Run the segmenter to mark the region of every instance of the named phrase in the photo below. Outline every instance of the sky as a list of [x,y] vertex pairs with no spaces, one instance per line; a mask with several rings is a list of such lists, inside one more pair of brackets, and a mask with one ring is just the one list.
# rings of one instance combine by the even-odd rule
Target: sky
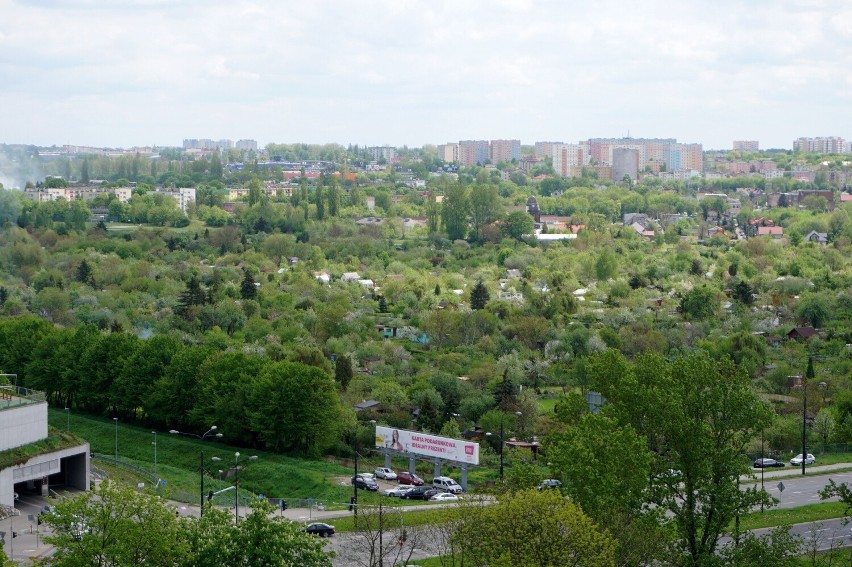
[[730,149],[733,139],[759,140],[761,148],[791,148],[794,137],[852,135],[852,2],[822,0],[665,0],[555,0],[354,1],[154,0],[0,0],[0,143],[89,145],[98,147],[179,146],[184,138],[255,139],[259,144],[304,142],[417,147],[467,139],[520,139],[523,145],[543,141],[574,142],[592,137],[670,137],[704,144],[705,149]]

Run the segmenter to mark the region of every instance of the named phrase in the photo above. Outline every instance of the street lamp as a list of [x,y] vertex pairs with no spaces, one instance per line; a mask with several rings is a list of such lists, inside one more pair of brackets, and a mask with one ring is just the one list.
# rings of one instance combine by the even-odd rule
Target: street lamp
[[803,477],[806,473],[806,462],[807,458],[806,434],[807,384],[807,380],[814,378],[813,357],[808,357],[808,364],[805,375],[802,380],[803,403],[802,410],[802,460],[801,464]]
[[[190,433],[182,432],[173,429],[169,431],[170,434],[181,435],[192,437],[195,437],[203,441],[211,437],[222,438],[222,433],[214,433],[218,427],[214,424],[208,431],[201,435]],[[200,516],[203,516],[204,496],[204,475],[205,471],[204,462],[204,450],[202,446],[200,450]]]
[[[504,479],[504,415],[501,411],[500,430],[500,449],[499,453],[500,459],[500,464],[499,473],[501,485]],[[519,411],[515,411],[515,415],[519,417],[523,415],[523,413]],[[490,436],[493,434],[489,432],[485,435]]]
[[115,462],[117,465],[118,459],[118,419],[119,418],[115,417],[113,418],[115,425]]
[[[239,472],[240,468],[238,463],[239,463],[240,452],[235,452],[235,523],[238,524],[239,522],[239,514],[238,510],[239,500]],[[249,461],[255,461],[258,457],[255,455],[251,455],[253,456],[248,457]]]
[[[357,515],[357,507],[358,489],[357,485],[358,467],[358,435],[357,424],[353,442],[354,456],[354,475],[352,483],[353,483],[353,495],[351,501],[351,506],[356,517]],[[364,423],[375,424],[377,420],[370,420],[358,423]]]
[[68,407],[64,407],[65,410],[67,418],[67,431],[70,432],[70,408]]
[[156,478],[157,486],[159,486],[159,480],[157,462],[157,431],[152,431],[153,437],[154,435],[154,440],[152,444],[154,448],[154,475]]

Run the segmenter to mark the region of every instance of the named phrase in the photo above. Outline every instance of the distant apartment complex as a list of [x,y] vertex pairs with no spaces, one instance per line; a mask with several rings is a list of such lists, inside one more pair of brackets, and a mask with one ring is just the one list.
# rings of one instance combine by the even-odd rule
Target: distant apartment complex
[[446,144],[438,145],[437,148],[439,158],[445,162],[450,163],[454,163],[459,161],[459,144],[449,142]]
[[483,165],[490,160],[490,148],[488,140],[465,140],[458,143],[458,164],[465,166]]
[[496,164],[501,161],[505,161],[520,160],[521,156],[520,149],[520,140],[491,140],[490,145],[490,159],[492,164]]
[[[106,188],[98,186],[84,186],[82,187],[47,188],[37,188],[24,191],[25,196],[37,202],[53,201],[63,199],[69,202],[78,199],[90,201],[103,194],[113,194],[119,202],[127,203],[132,195],[132,187],[116,187]],[[174,199],[182,211],[186,213],[191,203],[195,202],[197,191],[193,188],[184,188],[168,189],[158,188],[154,193]]]
[[751,153],[759,151],[759,141],[755,140],[734,140],[732,148],[735,152]]
[[844,138],[838,137],[817,137],[811,138],[805,137],[801,137],[793,140],[793,150],[796,152],[819,153],[824,154],[845,153],[849,152],[849,144]]
[[241,139],[236,142],[235,147],[237,150],[246,151],[257,151],[258,145],[256,140],[248,139]]
[[393,160],[396,156],[396,151],[395,147],[389,146],[375,146],[373,147],[368,147],[368,151],[372,158],[372,159],[377,161],[382,160],[389,162]]

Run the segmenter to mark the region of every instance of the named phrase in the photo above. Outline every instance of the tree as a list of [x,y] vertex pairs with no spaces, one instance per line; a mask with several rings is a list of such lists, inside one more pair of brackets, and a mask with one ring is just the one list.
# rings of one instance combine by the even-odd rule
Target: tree
[[249,207],[253,206],[262,202],[265,197],[263,190],[263,185],[257,176],[253,176],[248,185],[249,192],[248,195],[248,203]]
[[[667,513],[679,537],[679,545],[689,565],[704,565],[715,557],[720,538],[728,532],[736,516],[752,510],[756,505],[772,503],[772,499],[757,487],[740,490],[739,477],[750,470],[749,463],[744,456],[746,444],[771,422],[772,412],[753,391],[748,375],[727,358],[713,359],[706,353],[695,353],[670,361],[656,354],[643,354],[631,365],[619,352],[607,351],[592,356],[587,363],[587,374],[593,378],[592,386],[608,401],[601,407],[601,415],[615,419],[618,424],[631,426],[645,440],[652,459],[648,495],[648,500]],[[680,471],[676,476],[665,471]]]
[[504,232],[509,236],[520,241],[525,236],[532,234],[534,227],[534,220],[530,214],[524,211],[516,211],[509,214],[503,222]]
[[464,506],[462,523],[453,535],[465,563],[498,567],[614,566],[614,541],[604,532],[600,530],[578,505],[566,499],[556,490],[541,491],[530,489],[505,494],[493,505]]
[[[337,440],[339,431],[340,408],[335,385],[330,375],[316,367],[293,362],[279,362],[266,365],[260,372],[253,387],[248,415],[251,428],[268,447],[277,451],[293,451],[316,456],[321,454]],[[292,392],[300,392],[297,397]]]
[[81,168],[81,181],[83,184],[87,184],[90,182],[89,161],[87,156],[83,161]]
[[84,258],[79,265],[77,271],[77,278],[79,282],[86,283],[90,283],[92,275],[92,271],[87,261]]
[[51,559],[51,564],[60,567],[80,567],[92,565],[108,565],[118,567],[145,565],[168,567],[184,564],[190,557],[190,549],[185,534],[188,521],[177,517],[158,496],[144,492],[138,492],[129,486],[105,480],[94,490],[75,497],[57,501],[53,510],[44,516],[44,521],[54,528],[52,534],[45,536],[45,541],[56,547],[56,552]]
[[746,282],[741,280],[733,287],[733,296],[735,300],[745,305],[751,305],[754,301],[754,289]]
[[474,229],[476,240],[480,239],[482,228],[496,220],[500,212],[499,194],[496,186],[489,184],[475,184],[472,189],[469,197],[471,223]]
[[836,428],[836,423],[832,414],[831,411],[826,408],[822,408],[817,414],[814,419],[813,430],[823,439],[823,450],[825,450],[828,440],[833,434]]
[[183,317],[188,320],[194,319],[197,315],[197,309],[192,309],[205,304],[207,299],[206,295],[202,289],[200,282],[196,276],[192,275],[186,285],[186,289],[182,292],[174,309],[175,313]]
[[471,290],[471,295],[470,299],[471,303],[471,309],[478,310],[483,309],[490,299],[490,295],[486,287],[480,279],[477,282]]
[[348,355],[338,355],[338,356],[335,362],[335,380],[340,387],[342,391],[346,391],[353,376],[353,369],[351,357]]
[[325,200],[323,184],[323,180],[321,177],[318,181],[315,194],[316,208],[316,219],[322,221],[325,217]]
[[243,279],[240,286],[240,295],[243,300],[252,300],[257,298],[257,286],[253,276],[252,271],[248,269],[244,269]]
[[466,188],[459,184],[453,184],[447,191],[442,204],[442,221],[449,240],[456,240],[463,239],[467,233],[468,221],[469,200]]
[[797,310],[797,315],[802,322],[807,323],[816,328],[823,327],[831,318],[831,312],[827,304],[828,302],[824,297],[818,294],[809,293],[804,295],[799,302]]
[[716,292],[712,289],[706,286],[693,288],[693,289],[685,293],[681,299],[680,307],[682,315],[695,320],[701,320],[710,318],[714,315],[718,306],[718,302],[716,298]]
[[599,255],[595,263],[595,272],[597,279],[605,281],[612,277],[617,269],[618,265],[617,257],[615,255],[609,248],[604,248]]
[[322,541],[302,531],[300,524],[273,514],[274,508],[262,499],[252,502],[252,510],[245,519],[238,524],[234,524],[232,515],[225,510],[210,508],[199,521],[193,520],[186,526],[193,553],[191,557],[178,567],[205,567],[216,565],[250,567],[331,567],[332,552],[324,551]]

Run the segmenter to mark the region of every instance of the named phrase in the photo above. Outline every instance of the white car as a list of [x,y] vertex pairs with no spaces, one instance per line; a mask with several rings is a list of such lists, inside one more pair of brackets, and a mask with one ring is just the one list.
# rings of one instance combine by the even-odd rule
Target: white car
[[415,488],[415,486],[411,485],[400,485],[384,490],[383,493],[385,496],[394,497],[401,497],[402,495]]
[[444,493],[439,493],[432,497],[429,501],[436,502],[456,502],[460,499],[457,495],[449,492],[442,492]]
[[374,472],[376,477],[381,478],[387,480],[397,480],[397,475],[391,468],[383,467],[380,468],[376,468]]
[[[801,466],[803,461],[802,454],[798,454],[798,455],[791,459],[790,463],[794,466]],[[804,460],[804,464],[806,465],[815,464],[815,457],[811,454],[807,454],[807,456]]]

